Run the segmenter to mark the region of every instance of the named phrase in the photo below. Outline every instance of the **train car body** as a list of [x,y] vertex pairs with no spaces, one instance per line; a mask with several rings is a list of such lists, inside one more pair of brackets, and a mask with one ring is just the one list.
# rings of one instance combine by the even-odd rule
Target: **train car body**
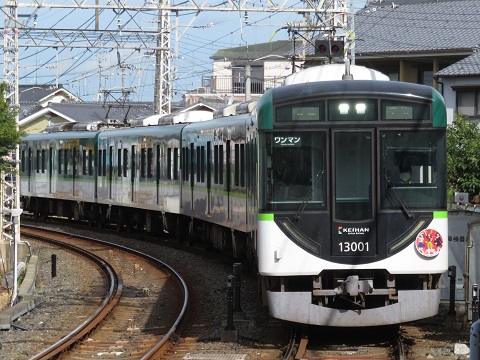
[[446,118],[443,100],[435,90],[427,86],[385,81],[357,81],[350,80],[304,83],[272,89],[258,103],[259,180],[258,265],[266,284],[269,307],[274,317],[301,323],[331,326],[367,326],[399,323],[436,315],[440,297],[440,275],[447,270],[446,152],[445,137]]
[[[440,276],[447,270],[446,151],[446,114],[443,100],[438,92],[427,86],[378,80],[351,80],[321,81],[309,71],[307,78],[297,75],[288,85],[267,91],[258,102],[231,106],[217,112],[212,120],[196,121],[194,115],[182,115],[189,123],[148,126],[110,130],[74,131],[28,135],[22,143],[21,194],[25,210],[43,216],[56,215],[88,220],[90,224],[113,224],[120,230],[134,227],[152,232],[167,231],[189,241],[201,241],[211,248],[256,261],[263,295],[273,317],[289,321],[315,325],[351,327],[395,324],[431,316],[437,313],[440,299]],[[368,73],[365,77],[386,78]]]
[[160,221],[160,214],[171,213],[180,215],[180,198],[181,194],[180,165],[181,132],[185,124],[179,125],[142,127],[101,131],[97,137],[98,157],[97,195],[98,211],[100,215],[98,221],[106,221],[116,223],[118,227],[137,225],[141,227],[145,226],[149,229]]
[[94,203],[96,199],[96,162],[94,158],[96,139],[96,133],[87,131],[76,131],[74,132],[63,132],[44,134],[34,134],[28,136],[28,142],[24,142],[20,147],[21,157],[21,193],[24,200],[24,206],[43,218],[49,214],[68,213],[70,217],[75,217],[79,218],[83,203]]
[[[218,118],[211,121],[194,123],[186,126],[182,134],[182,195],[181,199],[182,214],[191,218],[190,224],[194,227],[193,233],[206,232],[213,243],[213,247],[221,249],[225,247],[227,242],[230,250],[235,254],[249,252],[252,258],[253,247],[251,234],[256,230],[256,186],[255,175],[256,153],[255,149],[256,133],[255,126],[256,120],[252,112]],[[226,228],[232,230],[226,239],[222,231]]]

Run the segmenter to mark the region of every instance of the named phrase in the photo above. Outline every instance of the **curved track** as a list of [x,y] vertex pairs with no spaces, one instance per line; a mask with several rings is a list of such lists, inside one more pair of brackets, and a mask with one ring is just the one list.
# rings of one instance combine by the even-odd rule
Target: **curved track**
[[67,334],[60,334],[58,340],[36,355],[31,359],[46,359],[64,357],[91,358],[92,354],[115,353],[117,358],[125,357],[147,359],[157,358],[167,349],[169,342],[184,314],[188,303],[188,292],[185,282],[175,270],[166,264],[143,253],[95,239],[68,234],[37,229],[23,225],[21,235],[35,238],[41,241],[60,246],[81,255],[97,266],[105,278],[106,289],[103,301],[87,318]]

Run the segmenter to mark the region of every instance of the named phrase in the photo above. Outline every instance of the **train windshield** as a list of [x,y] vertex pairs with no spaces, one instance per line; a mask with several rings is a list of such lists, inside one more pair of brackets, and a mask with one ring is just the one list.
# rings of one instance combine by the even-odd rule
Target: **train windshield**
[[382,200],[382,208],[391,209],[403,206],[414,209],[428,209],[445,207],[446,203],[445,154],[445,134],[441,131],[382,131],[381,137],[383,157],[382,162]]
[[301,204],[305,204],[305,209],[325,209],[325,134],[308,132],[276,132],[265,135],[265,148],[261,157],[261,168],[267,171],[261,175],[266,176],[266,186],[263,190],[262,198],[265,204],[265,208],[271,210],[297,210]]

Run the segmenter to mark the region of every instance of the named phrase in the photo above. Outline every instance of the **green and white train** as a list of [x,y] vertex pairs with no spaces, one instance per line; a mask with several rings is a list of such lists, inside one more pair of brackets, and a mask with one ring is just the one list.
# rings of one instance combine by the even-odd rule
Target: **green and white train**
[[21,193],[24,209],[41,217],[62,216],[102,226],[110,222],[120,230],[135,227],[153,232],[166,231],[254,261],[261,277],[262,290],[272,316],[293,322],[317,325],[347,327],[395,324],[432,316],[437,313],[440,300],[440,276],[448,269],[446,190],[446,112],[442,96],[433,88],[421,85],[379,80],[314,80],[313,69],[307,69],[308,82],[299,75],[288,85],[268,90],[257,103],[247,103],[222,109],[210,121],[192,117],[185,123],[87,131],[61,131],[26,136],[21,146]]

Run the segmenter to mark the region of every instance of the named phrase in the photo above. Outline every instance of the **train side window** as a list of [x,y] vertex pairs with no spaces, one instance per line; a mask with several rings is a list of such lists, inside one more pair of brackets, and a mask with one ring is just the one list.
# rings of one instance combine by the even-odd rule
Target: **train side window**
[[190,182],[192,187],[194,186],[195,168],[195,164],[194,147],[194,143],[191,143],[190,146],[190,174],[191,172]]
[[200,171],[201,175],[200,179],[203,184],[205,181],[205,148],[206,147],[202,146],[200,148],[201,155],[200,156]]
[[77,149],[75,146],[72,150],[72,170],[73,176],[76,176],[77,174]]
[[120,177],[122,176],[122,149],[117,149],[117,176]]
[[135,180],[136,171],[135,154],[135,147],[136,146],[132,145],[131,150],[131,176],[132,182],[134,178]]
[[245,187],[245,144],[240,144],[240,185],[241,187]]
[[61,150],[58,150],[58,155],[57,153],[58,161],[58,174],[62,174],[63,157],[63,150],[59,149]]
[[29,176],[32,172],[32,149],[30,148],[28,148],[28,152],[27,167],[28,174]]
[[46,151],[44,148],[42,151],[42,173],[45,173],[46,171],[46,160],[47,162],[46,155]]
[[128,175],[128,149],[124,148],[126,149],[123,149],[123,177],[127,177]]
[[41,156],[41,152],[42,151],[38,150],[36,152],[36,172],[39,173],[40,173],[40,166]]
[[172,179],[173,167],[172,154],[172,150],[171,148],[167,148],[167,178],[168,180]]
[[218,156],[218,178],[219,184],[223,184],[224,183],[223,174],[224,153],[224,149],[223,145],[219,145]]
[[83,175],[87,175],[88,174],[87,159],[87,151],[88,150],[84,149],[82,151],[82,173]]
[[230,191],[231,187],[231,140],[227,140],[226,145],[226,174],[227,180],[226,178],[227,191]]
[[196,180],[197,182],[201,182],[201,155],[200,146],[197,146],[196,151]]
[[240,184],[240,179],[239,181],[240,175],[240,146],[239,144],[235,144],[234,153],[234,184],[235,186],[239,186]]
[[51,176],[53,172],[53,157],[54,151],[53,147],[50,147],[49,150],[48,167],[48,171]]
[[184,181],[188,181],[189,177],[189,165],[188,167],[189,161],[189,154],[188,147],[184,147],[183,150],[183,164],[182,168],[183,172],[183,179]]
[[94,171],[94,161],[93,150],[90,149],[88,152],[88,175],[92,176]]
[[21,164],[20,162],[21,168],[21,172],[25,172],[26,155],[26,154],[25,150],[22,150],[21,153]]
[[64,149],[63,152],[64,152],[63,159],[64,164],[63,165],[63,173],[68,175],[69,174],[68,169],[68,149]]
[[113,146],[110,146],[109,149],[109,181],[111,181],[113,176],[114,169],[112,168],[114,167],[113,158],[114,150]]
[[218,184],[219,182],[219,147],[218,145],[214,145],[214,157],[213,161],[214,169],[214,184]]
[[100,150],[98,152],[98,176],[102,176],[103,172],[102,170],[103,164],[103,155],[102,157],[103,152],[104,151]]
[[107,174],[107,154],[106,150],[103,150],[103,176],[106,176]]
[[185,147],[182,147],[181,161],[182,177],[182,181],[185,181],[186,176],[185,163],[186,159],[185,161],[186,156],[185,151]]
[[147,177],[149,178],[153,178],[153,150],[152,148],[148,148],[147,151]]
[[161,152],[160,145],[157,145],[156,148],[156,179],[158,185],[160,179],[161,173]]
[[141,178],[145,178],[146,176],[146,156],[147,158],[146,150],[147,150],[146,148],[142,148],[141,151],[140,170],[141,168],[140,174]]
[[211,166],[212,161],[211,146],[211,141],[207,142],[207,188],[210,188],[211,184]]
[[32,169],[32,165],[33,167],[32,163],[33,159],[32,161],[32,150],[30,147],[28,150],[28,160],[27,158],[28,163],[27,165],[28,175],[31,175]]
[[179,180],[178,171],[179,170],[178,167],[179,154],[179,150],[178,148],[174,148],[173,160],[174,164],[173,169],[174,172],[173,173],[174,180]]

